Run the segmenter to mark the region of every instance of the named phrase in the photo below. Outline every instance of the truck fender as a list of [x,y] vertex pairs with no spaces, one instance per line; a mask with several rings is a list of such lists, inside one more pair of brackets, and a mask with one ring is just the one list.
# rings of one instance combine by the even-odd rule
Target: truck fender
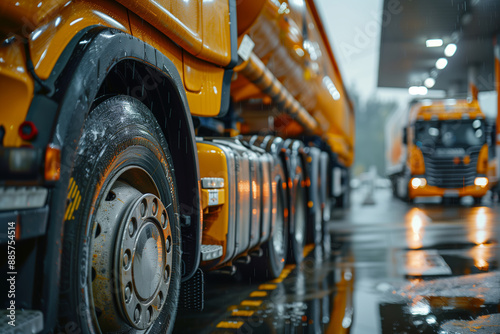
[[[58,280],[59,280],[64,216],[69,182],[77,147],[85,121],[102,84],[115,66],[125,61],[130,61],[162,76],[164,82],[170,89],[171,98],[177,103],[175,112],[163,112],[159,115],[164,119],[158,119],[158,111],[155,115],[163,131],[173,157],[176,179],[183,182],[178,188],[182,239],[183,263],[183,282],[193,276],[199,264],[200,256],[202,219],[200,210],[198,161],[194,130],[187,100],[180,75],[172,61],[151,46],[136,38],[119,30],[101,27],[88,27],[73,38],[59,58],[49,78],[44,81],[44,86],[53,88],[40,90],[34,99],[49,99],[55,103],[50,104],[53,110],[38,107],[33,103],[26,118],[40,118],[41,114],[55,115],[52,122],[46,123],[42,131],[50,131],[49,143],[61,148],[61,165],[60,180],[55,185],[50,198],[50,212],[46,254],[44,263],[45,283],[43,297],[48,329],[52,328],[57,318]],[[166,91],[162,91],[160,98],[166,98]]]

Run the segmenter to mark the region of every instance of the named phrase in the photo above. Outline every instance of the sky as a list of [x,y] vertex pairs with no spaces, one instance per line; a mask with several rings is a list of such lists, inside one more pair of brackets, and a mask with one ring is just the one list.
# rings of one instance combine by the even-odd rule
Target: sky
[[[352,0],[348,1],[330,0],[315,0],[321,14],[323,23],[330,39],[334,54],[341,70],[345,84],[349,88],[354,87],[364,96],[372,94],[376,91],[377,77],[377,71],[379,55],[380,33],[381,27],[377,20],[382,7],[382,0]],[[370,36],[366,34],[365,29],[369,31]]]
[[363,101],[374,95],[381,99],[389,99],[396,100],[402,107],[406,105],[410,99],[407,89],[377,88],[381,23],[383,0],[351,0],[347,1],[337,0],[314,0],[329,38],[346,87],[350,91],[354,89]]

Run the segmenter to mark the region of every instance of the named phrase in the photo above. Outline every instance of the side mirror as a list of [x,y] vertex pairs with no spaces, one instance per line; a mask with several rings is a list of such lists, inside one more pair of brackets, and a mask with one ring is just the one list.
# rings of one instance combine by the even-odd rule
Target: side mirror
[[402,135],[403,144],[406,145],[408,144],[408,137],[407,133],[408,128],[406,125],[403,129],[403,137]]

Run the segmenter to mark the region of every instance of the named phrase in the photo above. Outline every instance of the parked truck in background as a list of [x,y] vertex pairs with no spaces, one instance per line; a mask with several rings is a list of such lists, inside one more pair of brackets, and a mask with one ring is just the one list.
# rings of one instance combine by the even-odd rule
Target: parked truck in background
[[387,123],[386,130],[386,172],[392,183],[395,196],[411,201],[418,197],[426,197],[433,196],[458,198],[471,195],[478,204],[486,194],[497,182],[495,152],[495,132],[491,122],[487,120],[481,109],[477,100],[461,100],[455,99],[433,100],[412,101],[409,110],[400,110],[394,113]]
[[[239,268],[249,267],[262,277],[278,277],[288,260],[300,264],[307,241],[329,252],[325,222],[329,220],[331,207],[347,205],[349,168],[353,162],[354,113],[321,20],[313,0],[115,1],[81,1],[51,0],[47,1],[3,1],[0,5],[0,88],[3,105],[0,114],[0,198],[1,248],[7,253],[8,242],[17,245],[15,265],[1,261],[2,273],[17,271],[15,306],[19,315],[16,329],[49,332],[116,333],[135,332],[164,333],[172,330],[177,308],[200,309],[203,305],[203,272],[232,273]],[[5,311],[10,302],[4,295],[1,302]],[[15,238],[5,231],[13,226]]]

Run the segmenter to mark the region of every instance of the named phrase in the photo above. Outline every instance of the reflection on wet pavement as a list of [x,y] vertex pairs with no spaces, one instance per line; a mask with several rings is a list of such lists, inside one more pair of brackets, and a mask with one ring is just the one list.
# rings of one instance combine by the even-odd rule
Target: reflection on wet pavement
[[497,270],[500,251],[498,244],[500,215],[497,204],[476,207],[466,204],[451,206],[421,202],[411,206],[392,198],[390,191],[382,189],[375,194],[375,205],[366,205],[362,190],[353,193],[352,209],[336,212],[329,226],[332,234],[332,252],[327,259],[309,246],[307,259],[299,266],[288,265],[280,278],[267,282],[257,281],[248,273],[233,277],[209,274],[206,292],[205,310],[199,313],[178,311],[175,333],[418,333],[491,333],[500,331],[500,274]]
[[335,258],[330,262],[320,260],[323,255],[315,253],[310,245],[304,252],[308,255],[300,266],[287,265],[280,278],[267,282],[255,282],[249,277],[229,277],[217,275],[210,275],[206,289],[208,293],[204,311],[199,313],[179,314],[174,333],[343,333],[349,330],[354,312],[352,302],[354,274],[350,268],[337,268]]

